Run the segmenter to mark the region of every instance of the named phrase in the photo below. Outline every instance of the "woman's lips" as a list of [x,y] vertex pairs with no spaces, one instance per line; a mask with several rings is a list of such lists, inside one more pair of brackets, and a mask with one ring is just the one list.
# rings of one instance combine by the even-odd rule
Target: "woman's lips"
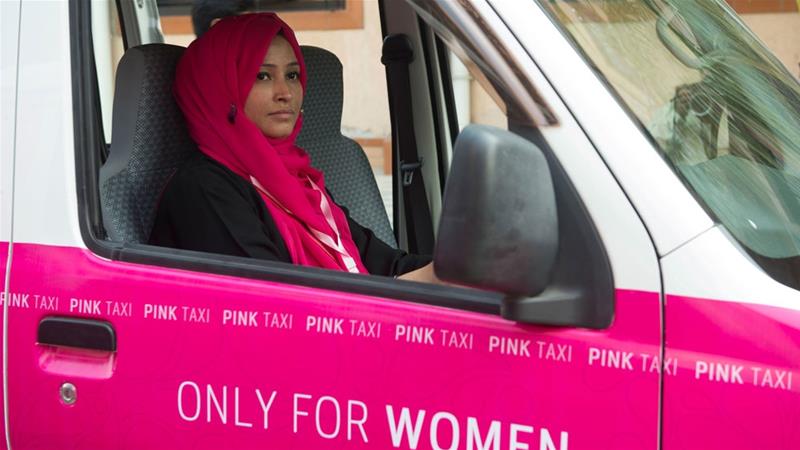
[[269,114],[270,117],[277,120],[290,120],[294,118],[294,112],[290,110],[281,110],[283,111],[278,111],[270,113]]

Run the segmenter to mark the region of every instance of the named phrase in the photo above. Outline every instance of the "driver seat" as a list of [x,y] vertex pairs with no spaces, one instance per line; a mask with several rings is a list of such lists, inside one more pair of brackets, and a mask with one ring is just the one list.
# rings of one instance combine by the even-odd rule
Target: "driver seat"
[[[174,172],[197,148],[188,133],[183,116],[172,95],[172,85],[177,64],[183,52],[183,47],[165,44],[148,44],[128,49],[118,65],[112,120],[112,144],[108,159],[100,170],[99,186],[103,223],[110,240],[131,243],[147,243],[152,229],[161,192]],[[383,242],[397,246],[373,175],[365,154],[359,145],[341,135],[342,89],[342,66],[334,54],[320,48],[301,46],[309,73],[304,105],[304,127],[298,138],[298,144],[308,152],[315,167],[325,172],[327,187],[336,201],[348,209],[352,218],[375,233]]]

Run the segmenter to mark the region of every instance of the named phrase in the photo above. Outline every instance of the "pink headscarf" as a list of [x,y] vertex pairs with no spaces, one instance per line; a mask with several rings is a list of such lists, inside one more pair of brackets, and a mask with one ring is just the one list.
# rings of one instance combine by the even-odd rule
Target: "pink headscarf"
[[[190,134],[203,153],[224,165],[238,175],[256,185],[278,229],[295,264],[356,272],[367,273],[351,235],[346,217],[339,207],[333,203],[326,193],[322,173],[311,167],[309,156],[294,143],[302,125],[302,114],[298,119],[291,134],[281,139],[267,137],[244,113],[244,105],[272,39],[279,33],[289,42],[300,65],[300,79],[304,91],[306,86],[306,69],[299,46],[292,30],[272,12],[229,17],[220,21],[187,48],[177,67],[173,94],[185,116]],[[329,206],[328,219],[322,210]]]

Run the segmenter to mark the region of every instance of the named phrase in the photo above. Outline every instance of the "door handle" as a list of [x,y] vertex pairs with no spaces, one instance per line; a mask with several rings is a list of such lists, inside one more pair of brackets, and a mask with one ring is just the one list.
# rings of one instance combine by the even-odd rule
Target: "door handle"
[[115,331],[110,322],[100,320],[50,316],[41,320],[38,326],[37,340],[38,344],[105,351],[116,352],[117,344]]

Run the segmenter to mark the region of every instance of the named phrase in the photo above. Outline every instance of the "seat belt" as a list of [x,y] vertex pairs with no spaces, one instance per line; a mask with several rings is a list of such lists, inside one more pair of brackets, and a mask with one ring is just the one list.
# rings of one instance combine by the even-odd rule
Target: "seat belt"
[[432,254],[434,243],[431,215],[422,174],[423,161],[418,155],[414,129],[409,72],[409,65],[413,59],[413,51],[408,37],[401,34],[386,36],[383,44],[381,61],[386,67],[392,124],[392,137],[393,155],[399,155],[400,165],[393,170],[401,177],[403,202],[406,222],[407,239],[409,251],[416,254]]

